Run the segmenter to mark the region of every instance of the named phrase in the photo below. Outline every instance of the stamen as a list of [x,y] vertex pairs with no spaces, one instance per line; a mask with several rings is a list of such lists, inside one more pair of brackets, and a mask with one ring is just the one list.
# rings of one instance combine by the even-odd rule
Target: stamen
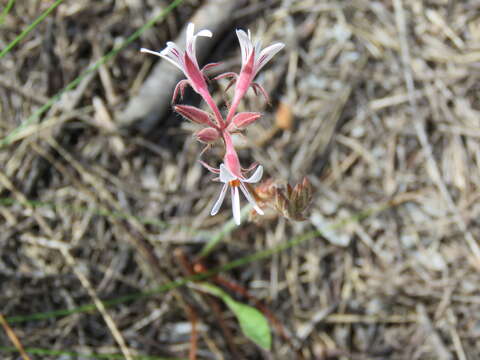
[[232,187],[236,187],[240,186],[240,180],[236,179],[231,181],[230,180],[229,185]]

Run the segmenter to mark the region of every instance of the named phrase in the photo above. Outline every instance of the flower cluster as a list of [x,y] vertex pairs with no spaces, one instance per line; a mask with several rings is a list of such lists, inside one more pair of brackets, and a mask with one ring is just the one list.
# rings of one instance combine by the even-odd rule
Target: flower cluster
[[[248,89],[252,87],[256,94],[260,93],[268,100],[268,96],[265,90],[258,84],[253,82],[257,74],[268,62],[272,57],[284,47],[284,43],[275,43],[262,50],[260,42],[253,43],[250,32],[237,29],[236,33],[241,47],[242,65],[239,74],[231,72],[219,75],[214,79],[232,78],[231,85],[235,84],[233,99],[225,118],[210,94],[207,84],[206,70],[219,64],[212,63],[200,68],[196,57],[195,43],[198,37],[212,37],[212,33],[208,30],[202,30],[195,34],[193,24],[189,22],[186,33],[186,46],[184,51],[173,42],[169,42],[164,50],[157,52],[142,48],[141,52],[160,56],[171,63],[183,72],[186,78],[179,82],[174,91],[172,102],[176,100],[179,94],[183,98],[185,87],[189,86],[204,99],[212,113],[207,112],[193,106],[185,105],[175,105],[173,109],[187,119],[205,127],[196,134],[196,138],[201,142],[210,144],[222,138],[225,149],[225,156],[219,168],[215,168],[200,160],[201,164],[213,173],[219,175],[216,179],[223,183],[220,193],[211,210],[211,215],[217,214],[224,200],[228,187],[231,191],[233,216],[236,224],[239,225],[241,220],[240,211],[240,190],[259,215],[263,215],[263,211],[258,205],[251,191],[250,184],[259,182],[263,174],[263,166],[255,164],[247,169],[242,168],[232,140],[232,133],[242,130],[260,118],[262,114],[254,112],[243,112],[237,113],[237,108]],[[250,172],[254,172],[250,177],[245,176]]]

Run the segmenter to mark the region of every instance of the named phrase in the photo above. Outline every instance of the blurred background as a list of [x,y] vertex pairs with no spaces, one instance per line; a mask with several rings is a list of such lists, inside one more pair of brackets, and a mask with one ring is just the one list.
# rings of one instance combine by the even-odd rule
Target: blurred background
[[[0,35],[0,301],[0,359],[86,359],[101,358],[172,359],[479,359],[480,315],[480,222],[480,115],[480,2],[473,0],[403,0],[381,1],[353,0],[215,0],[195,1],[127,0],[79,1],[2,0]],[[310,206],[302,214],[303,222],[286,218],[267,200],[265,217],[246,218],[239,227],[232,226],[229,199],[215,218],[208,215],[220,187],[198,162],[202,146],[191,136],[197,128],[172,112],[170,103],[175,83],[184,76],[165,60],[138,52],[141,47],[161,51],[168,40],[183,44],[186,24],[213,31],[213,38],[197,42],[198,63],[221,62],[208,76],[241,69],[241,58],[235,29],[248,29],[264,46],[281,41],[286,46],[256,77],[270,95],[271,103],[249,91],[239,110],[260,112],[264,115],[237,142],[243,166],[258,160],[265,168],[263,189],[286,193],[286,184],[297,185],[307,176],[313,192]],[[241,258],[243,262],[209,279],[237,301],[258,308],[270,322],[273,340],[269,352],[246,338],[231,311],[218,298],[199,292],[191,285],[158,289],[161,285],[198,272],[231,264]],[[233,92],[226,79],[209,83],[216,102],[225,110]],[[219,166],[224,147],[216,145],[201,157],[213,166]],[[189,89],[180,103],[206,108],[197,95]],[[212,240],[217,245],[204,256],[198,256]]]

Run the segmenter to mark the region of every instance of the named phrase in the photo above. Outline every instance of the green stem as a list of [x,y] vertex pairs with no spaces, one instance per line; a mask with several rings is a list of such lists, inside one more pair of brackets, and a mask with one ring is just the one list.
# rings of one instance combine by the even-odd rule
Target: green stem
[[9,13],[15,2],[15,0],[9,0],[8,4],[7,5],[2,12],[2,14],[0,16],[0,25],[3,24],[5,18],[8,13]]
[[[64,1],[62,0],[57,0],[32,23],[28,26],[11,42],[0,52],[0,59],[4,56],[17,44],[25,37],[40,23],[59,5]],[[2,16],[2,22],[3,20],[3,14]],[[13,6],[13,0],[12,3]]]
[[[26,352],[32,355],[55,356],[68,356],[75,359],[79,357],[85,358],[102,359],[124,359],[124,356],[121,354],[97,354],[93,353],[89,354],[84,354],[75,352],[60,350],[54,350],[38,348],[25,348]],[[187,360],[182,358],[177,358],[152,356],[138,355],[132,357],[136,360]],[[16,353],[19,351],[14,347],[8,347],[0,346],[0,351],[12,353]]]

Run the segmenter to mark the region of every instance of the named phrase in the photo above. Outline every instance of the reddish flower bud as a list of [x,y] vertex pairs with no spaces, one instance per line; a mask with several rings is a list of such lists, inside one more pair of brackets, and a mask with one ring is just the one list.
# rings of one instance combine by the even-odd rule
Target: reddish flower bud
[[208,113],[196,107],[187,105],[176,105],[175,107],[174,105],[174,110],[183,116],[187,119],[193,122],[204,125],[211,125],[210,117]]
[[198,140],[204,143],[212,143],[219,139],[220,136],[217,130],[211,127],[210,127],[203,129],[196,133],[197,140]]
[[251,112],[242,112],[235,115],[231,123],[228,128],[229,131],[240,130],[244,129],[249,125],[257,120],[261,117],[261,113]]
[[288,184],[282,184],[271,181],[273,180],[267,181],[255,188],[255,195],[260,203],[261,204],[268,204],[279,212],[283,216],[288,219],[298,221],[306,220],[305,214],[312,200],[313,192],[312,186],[306,177],[301,182],[293,187]]

